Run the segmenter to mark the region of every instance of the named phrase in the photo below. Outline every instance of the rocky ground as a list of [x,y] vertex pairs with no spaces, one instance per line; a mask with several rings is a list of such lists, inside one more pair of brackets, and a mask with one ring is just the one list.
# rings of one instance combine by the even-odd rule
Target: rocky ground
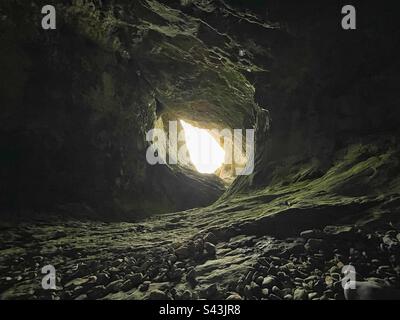
[[[328,225],[323,228],[304,230],[286,227],[291,221],[281,223],[278,219],[265,216],[254,220],[258,228],[243,217],[246,211],[257,212],[268,197],[243,198],[229,204],[221,203],[207,208],[191,210],[152,218],[139,223],[112,223],[67,221],[26,223],[15,226],[3,224],[1,229],[0,280],[1,299],[242,299],[295,300],[302,299],[317,300],[346,298],[341,283],[343,265],[354,265],[360,292],[352,291],[349,298],[400,298],[395,288],[400,288],[400,224],[384,221],[354,225]],[[41,268],[49,264],[55,265],[57,273],[57,290],[43,290],[41,286]],[[320,216],[326,207],[320,206],[312,209],[298,209],[297,215],[310,214],[316,210]],[[390,200],[385,206],[393,206],[397,200]],[[230,218],[235,218],[236,224],[227,224]],[[357,208],[366,208],[361,203]],[[335,210],[345,210],[337,206]]]

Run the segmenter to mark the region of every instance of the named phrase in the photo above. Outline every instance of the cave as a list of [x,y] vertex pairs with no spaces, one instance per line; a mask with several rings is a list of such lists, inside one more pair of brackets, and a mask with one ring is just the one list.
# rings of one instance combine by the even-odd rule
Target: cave
[[391,5],[374,6],[369,1],[351,0],[357,14],[356,27],[341,28],[343,1],[324,2],[213,0],[52,0],[57,19],[47,30],[42,25],[44,1],[11,0],[0,3],[0,108],[0,300],[169,300],[283,300],[327,300],[400,299],[400,103],[398,86],[400,43],[400,21]]

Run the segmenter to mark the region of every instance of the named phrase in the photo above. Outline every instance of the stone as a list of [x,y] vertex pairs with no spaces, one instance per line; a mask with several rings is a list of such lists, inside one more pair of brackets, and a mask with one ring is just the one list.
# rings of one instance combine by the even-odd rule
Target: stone
[[190,252],[188,247],[186,246],[182,246],[178,248],[175,251],[176,256],[179,258],[188,258],[190,256]]
[[145,281],[141,284],[140,284],[139,288],[138,286],[139,291],[143,292],[148,290],[151,283],[150,281]]
[[349,285],[346,285],[344,289],[344,295],[347,300],[396,300],[400,299],[400,290],[390,287],[383,286],[375,282],[369,281],[356,281],[355,289],[351,289]]
[[206,234],[203,239],[205,243],[207,242],[211,243],[215,245],[218,243],[218,240],[214,233],[210,232]]
[[273,276],[268,276],[264,278],[261,286],[263,288],[271,288],[275,285],[277,281],[275,277]]
[[307,230],[303,231],[300,233],[300,237],[307,239],[314,238],[318,238],[322,236],[324,234],[319,230],[311,229],[313,230]]
[[239,294],[235,293],[234,293],[230,295],[225,299],[228,300],[242,300],[242,298]]
[[121,290],[126,291],[128,291],[139,286],[143,281],[144,278],[143,275],[144,274],[138,273],[131,275],[127,280],[125,280],[121,286]]
[[207,298],[211,298],[215,297],[218,293],[218,288],[217,284],[212,284],[202,290],[202,294]]
[[123,280],[115,280],[117,281],[110,282],[106,287],[106,291],[109,292],[114,293],[122,290],[123,284],[124,284]]
[[303,289],[298,288],[294,290],[293,299],[296,300],[306,300],[308,299],[308,295],[307,291]]
[[186,276],[187,281],[192,282],[190,283],[195,283],[196,281],[196,272],[194,268],[193,268],[189,270]]
[[324,242],[322,239],[318,239],[310,238],[312,239],[308,239],[308,240],[304,246],[304,248],[308,251],[316,251],[322,249],[324,246]]
[[308,294],[308,299],[311,300],[312,300],[318,296],[318,293],[316,292],[312,292]]
[[250,283],[250,287],[251,289],[252,295],[256,296],[260,296],[261,294],[261,288],[258,284],[253,281]]
[[171,300],[169,296],[164,292],[160,290],[153,290],[148,294],[147,299],[150,300]]
[[280,297],[274,294],[269,294],[268,298],[271,300],[282,300]]
[[282,291],[278,288],[280,287],[274,286],[273,286],[271,291],[273,291],[271,292],[278,296],[282,296]]
[[191,300],[192,298],[192,292],[188,290],[185,290],[180,297],[180,299],[185,300]]
[[216,248],[214,244],[213,246],[213,244],[209,242],[205,242],[204,244],[204,248],[207,254],[207,256],[211,257],[215,257],[216,255]]
[[107,293],[106,287],[104,285],[100,285],[92,288],[87,294],[88,298],[91,299],[99,299],[104,297]]

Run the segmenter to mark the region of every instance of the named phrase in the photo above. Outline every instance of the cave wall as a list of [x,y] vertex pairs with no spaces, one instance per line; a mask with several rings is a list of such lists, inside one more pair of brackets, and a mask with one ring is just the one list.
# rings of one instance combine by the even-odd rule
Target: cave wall
[[284,166],[295,169],[299,163],[314,162],[313,175],[324,174],[340,149],[352,143],[367,140],[374,136],[398,136],[399,119],[397,110],[396,79],[399,63],[397,57],[399,51],[398,22],[395,11],[386,6],[368,6],[365,1],[352,1],[358,9],[358,31],[340,30],[340,1],[331,3],[279,1],[177,1],[173,0],[105,1],[55,1],[57,12],[57,30],[44,32],[40,27],[42,1],[15,1],[1,2],[0,65],[4,79],[0,82],[1,111],[1,212],[16,212],[23,215],[36,211],[79,212],[86,216],[133,217],[206,205],[216,200],[224,192],[220,181],[175,167],[147,165],[145,135],[162,113],[182,118],[204,127],[257,128],[256,167],[253,175],[237,179],[224,196],[229,196],[246,189],[266,186],[274,181],[277,168]]

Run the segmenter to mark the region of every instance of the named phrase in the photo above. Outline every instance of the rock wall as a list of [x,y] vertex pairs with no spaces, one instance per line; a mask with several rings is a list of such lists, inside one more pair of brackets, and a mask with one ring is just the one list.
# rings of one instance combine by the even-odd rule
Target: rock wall
[[222,194],[224,188],[218,179],[197,174],[178,167],[149,166],[145,160],[146,143],[145,135],[159,117],[185,119],[204,127],[257,128],[256,170],[251,176],[238,178],[225,194],[225,198],[248,189],[260,188],[297,177],[310,179],[323,176],[352,144],[390,145],[396,151],[399,120],[397,108],[399,102],[396,89],[399,43],[396,37],[399,22],[395,14],[384,6],[376,8],[358,0],[358,30],[344,31],[340,29],[340,2],[334,4],[258,1],[250,5],[240,1],[159,1],[151,0],[129,1],[56,1],[57,31],[43,31],[40,26],[42,1],[15,1],[1,3],[0,66],[3,74],[0,88],[1,106],[1,150],[1,212],[25,215],[44,210],[94,217],[100,212],[103,218],[137,217],[142,215],[179,210],[210,204]]

